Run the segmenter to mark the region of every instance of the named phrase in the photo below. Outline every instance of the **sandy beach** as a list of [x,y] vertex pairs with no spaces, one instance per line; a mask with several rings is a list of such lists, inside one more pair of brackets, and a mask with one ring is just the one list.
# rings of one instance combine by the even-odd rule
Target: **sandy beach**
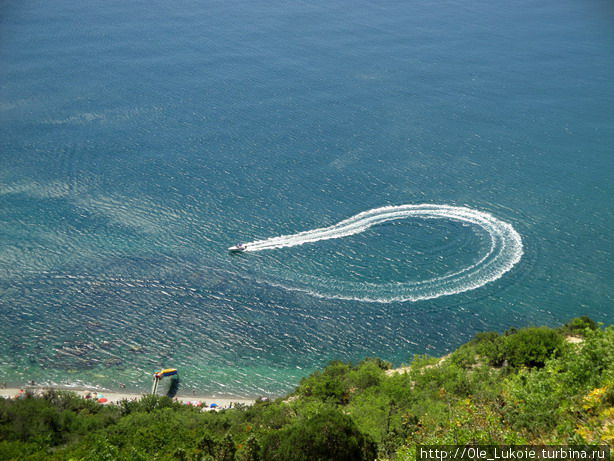
[[[138,399],[147,393],[116,392],[93,389],[74,389],[57,387],[37,386],[25,386],[21,388],[11,387],[0,389],[0,397],[7,398],[15,398],[19,396],[21,391],[39,394],[51,389],[70,391],[85,397],[89,392],[94,399],[101,393],[107,400],[106,404],[113,403],[123,400],[129,400]],[[179,395],[173,398],[186,404],[195,402],[201,404],[204,408],[208,408],[212,404],[216,404],[218,409],[229,408],[238,404],[249,405],[253,404],[256,400],[250,399],[227,397],[217,397],[197,395]]]

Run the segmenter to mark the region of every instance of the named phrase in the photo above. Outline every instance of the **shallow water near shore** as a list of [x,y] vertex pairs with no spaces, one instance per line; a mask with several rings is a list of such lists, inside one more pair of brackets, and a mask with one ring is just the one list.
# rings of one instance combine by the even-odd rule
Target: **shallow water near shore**
[[[63,0],[51,4],[39,1],[3,7],[0,35],[0,355],[0,381],[17,384],[29,381],[148,389],[154,368],[178,367],[183,390],[239,396],[278,395],[291,389],[304,376],[334,359],[353,360],[376,355],[400,365],[416,353],[443,354],[470,339],[475,332],[538,324],[557,325],[579,314],[612,323],[612,268],[614,104],[614,9],[609,1],[494,4],[487,2],[309,2],[110,2],[79,5]],[[252,242],[332,226],[367,210],[405,205],[431,204],[471,209],[512,226],[522,239],[522,257],[486,283],[463,291],[447,285],[433,296],[397,296],[406,285],[442,278],[476,264],[492,247],[492,232],[464,220],[418,217],[387,221],[345,237],[233,255],[226,248],[238,242]],[[372,295],[371,286],[386,287],[385,295]]]

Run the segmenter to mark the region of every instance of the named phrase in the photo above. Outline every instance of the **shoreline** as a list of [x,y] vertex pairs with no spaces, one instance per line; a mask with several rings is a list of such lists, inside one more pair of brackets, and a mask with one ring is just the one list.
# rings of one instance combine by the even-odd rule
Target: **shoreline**
[[[82,397],[89,393],[94,396],[101,394],[107,399],[107,403],[116,403],[122,400],[135,400],[150,394],[147,392],[138,393],[126,391],[109,391],[100,389],[84,387],[75,388],[71,387],[35,385],[33,386],[29,385],[20,387],[7,387],[0,390],[0,397],[7,399],[11,399],[18,398],[22,391],[29,392],[39,395],[48,390],[65,391],[73,392]],[[201,403],[203,406],[215,403],[219,409],[229,408],[238,404],[247,405],[251,405],[255,403],[256,399],[252,399],[228,396],[220,397],[208,395],[176,395],[173,399],[187,404],[193,402]]]

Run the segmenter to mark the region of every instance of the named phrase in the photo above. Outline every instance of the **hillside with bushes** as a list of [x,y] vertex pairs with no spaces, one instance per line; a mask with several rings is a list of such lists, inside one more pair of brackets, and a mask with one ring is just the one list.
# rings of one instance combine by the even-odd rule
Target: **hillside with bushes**
[[444,358],[417,356],[402,370],[393,370],[390,363],[370,357],[357,364],[335,362],[303,379],[294,392],[275,401],[258,401],[255,405],[208,413],[178,403],[168,398],[147,396],[139,400],[104,406],[70,393],[51,391],[44,396],[13,400],[0,399],[0,459],[115,460],[333,460],[414,459],[415,444],[614,444],[614,326],[603,327],[582,316],[557,329],[542,327],[511,329],[502,334],[491,332],[482,333]]

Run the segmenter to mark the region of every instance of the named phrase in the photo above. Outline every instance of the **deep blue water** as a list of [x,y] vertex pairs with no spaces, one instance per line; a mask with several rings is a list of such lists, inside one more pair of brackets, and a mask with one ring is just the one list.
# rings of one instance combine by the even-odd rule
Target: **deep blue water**
[[[608,323],[614,319],[612,257],[614,140],[614,7],[610,0],[484,1],[388,1],[84,2],[3,2],[0,15],[0,381],[18,383],[27,380],[148,388],[151,371],[160,366],[179,367],[184,390],[245,395],[278,394],[292,388],[301,377],[332,359],[356,360],[377,355],[399,364],[417,353],[441,354],[461,344],[478,331],[536,324],[556,325],[580,314]],[[519,263],[497,280],[471,291],[414,302],[367,302],[340,300],[288,289],[284,280],[334,284],[398,283],[440,277],[473,264],[488,247],[490,237],[482,229],[453,220],[412,219],[387,223],[355,236],[294,247],[232,256],[225,249],[232,244],[328,226],[363,211],[383,206],[422,203],[453,205],[484,211],[513,226],[522,237],[525,252]]]

